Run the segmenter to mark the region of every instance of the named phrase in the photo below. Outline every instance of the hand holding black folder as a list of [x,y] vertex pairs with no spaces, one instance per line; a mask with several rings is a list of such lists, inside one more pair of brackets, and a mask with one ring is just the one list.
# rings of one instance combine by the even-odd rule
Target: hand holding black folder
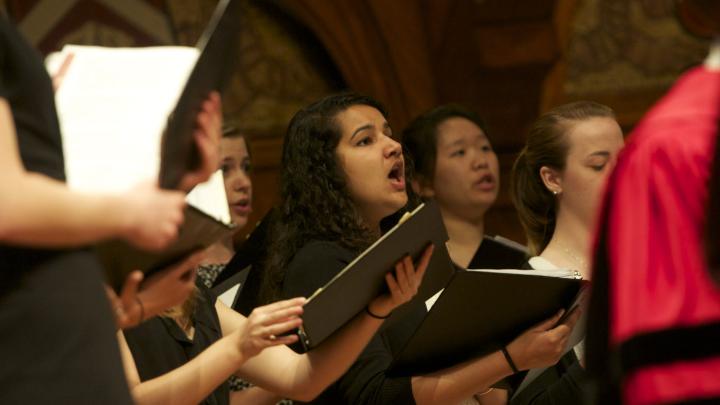
[[[543,276],[530,271],[513,272],[500,270],[496,271],[457,271],[405,346],[397,355],[391,368],[391,373],[399,375],[414,375],[434,372],[502,348],[518,336],[554,314],[561,308],[571,308],[583,284],[580,279]],[[557,316],[547,327],[553,326],[561,317]]]
[[[408,255],[417,259],[429,243],[434,244],[434,251],[429,263],[423,282],[415,299],[424,301],[445,285],[453,272],[445,247],[447,236],[438,207],[435,203],[427,203],[417,208],[408,219],[395,226],[349,264],[328,283],[309,298],[304,309],[301,336],[305,351],[315,347],[357,314],[365,309],[367,305],[385,289],[385,275],[393,269],[398,260]],[[404,310],[409,305],[403,305],[393,312],[392,316],[386,323],[393,323],[395,319],[402,318]]]
[[[210,158],[212,150],[218,146],[220,124],[219,95],[215,92],[223,92],[234,70],[240,5],[238,0],[220,0],[207,28],[198,42],[199,56],[170,117],[162,136],[160,152],[159,185],[164,188],[189,188],[208,177],[215,169],[217,159]],[[129,272],[137,269],[147,272],[153,272],[172,264],[193,251],[205,248],[233,232],[232,226],[189,204],[184,212],[185,220],[179,231],[177,241],[160,253],[143,251],[122,240],[115,240],[100,244],[97,248],[100,257],[107,270],[109,282],[117,291]],[[218,133],[213,135],[205,134],[196,135],[198,119],[205,131],[212,131],[215,126]],[[226,196],[216,198],[227,210]]]

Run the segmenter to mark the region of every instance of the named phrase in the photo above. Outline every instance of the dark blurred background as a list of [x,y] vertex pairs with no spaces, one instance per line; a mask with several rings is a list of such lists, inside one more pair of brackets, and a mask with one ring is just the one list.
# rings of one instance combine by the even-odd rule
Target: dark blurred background
[[[276,199],[282,135],[290,118],[298,108],[326,94],[348,88],[374,96],[388,106],[394,131],[398,134],[412,117],[440,103],[459,102],[477,111],[488,123],[491,139],[500,158],[503,184],[496,206],[486,217],[486,231],[525,241],[507,192],[507,178],[514,158],[523,143],[526,130],[539,113],[561,103],[581,99],[597,100],[614,108],[622,128],[628,133],[649,107],[685,69],[703,60],[709,44],[686,33],[678,22],[673,0],[292,0],[260,1],[244,0],[245,11],[241,23],[240,67],[224,100],[225,115],[250,135],[254,166],[254,219],[260,218]],[[26,37],[44,54],[58,50],[66,43],[109,46],[194,45],[216,5],[216,0],[0,0]]]

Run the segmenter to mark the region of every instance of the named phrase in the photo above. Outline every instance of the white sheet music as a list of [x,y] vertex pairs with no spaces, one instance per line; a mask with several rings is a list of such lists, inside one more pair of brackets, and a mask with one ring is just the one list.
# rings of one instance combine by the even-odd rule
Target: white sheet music
[[[173,109],[198,56],[197,48],[186,47],[111,48],[69,45],[62,50],[61,57],[72,52],[73,58],[56,93],[56,103],[60,121],[68,184],[72,189],[94,191],[123,191],[142,181],[154,181],[158,175],[160,155],[160,138],[169,114]],[[51,70],[60,66],[56,57],[49,59]]]

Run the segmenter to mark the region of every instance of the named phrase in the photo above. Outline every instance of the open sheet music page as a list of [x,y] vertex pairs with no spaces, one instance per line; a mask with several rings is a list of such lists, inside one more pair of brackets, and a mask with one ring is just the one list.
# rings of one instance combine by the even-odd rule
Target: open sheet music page
[[467,269],[467,271],[473,271],[497,273],[510,274],[515,274],[531,276],[538,276],[579,279],[580,277],[579,272],[565,269],[532,270],[520,269]]
[[76,190],[117,192],[125,190],[143,181],[154,181],[158,178],[161,136],[169,114],[173,109],[198,56],[198,49],[190,47],[112,48],[68,45],[59,55],[48,59],[50,70],[59,68],[65,56],[72,55],[61,83],[56,92],[56,101],[62,136],[68,186]]

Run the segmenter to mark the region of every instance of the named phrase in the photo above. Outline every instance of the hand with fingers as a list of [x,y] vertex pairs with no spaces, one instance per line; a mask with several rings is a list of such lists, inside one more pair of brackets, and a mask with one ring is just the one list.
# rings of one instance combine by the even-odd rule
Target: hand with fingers
[[431,243],[424,251],[416,266],[414,265],[410,256],[406,256],[396,263],[394,272],[387,273],[385,279],[390,292],[376,298],[368,304],[367,311],[371,317],[382,319],[387,318],[395,308],[411,300],[416,294],[421,283],[435,246]]
[[106,286],[106,291],[115,315],[116,325],[122,329],[133,327],[169,308],[183,303],[192,292],[195,286],[195,279],[196,269],[202,258],[202,253],[195,253],[179,263],[150,276],[143,284],[141,290],[140,285],[144,277],[143,272],[137,271],[130,273],[126,279],[119,297],[115,293],[110,287]]
[[127,241],[140,248],[147,250],[161,250],[172,242],[177,236],[179,227],[183,221],[183,210],[185,205],[184,194],[178,191],[161,190],[155,184],[145,183],[137,186],[130,192],[122,196],[121,209],[124,216],[122,235]]
[[283,335],[299,327],[302,323],[300,316],[303,312],[303,305],[307,302],[305,298],[300,297],[281,301],[255,308],[246,320],[243,327],[239,328],[235,331],[238,347],[245,360],[256,355],[266,348],[271,346],[292,344],[298,340],[298,336],[294,334],[288,335]]
[[557,363],[564,353],[571,333],[581,314],[580,308],[576,307],[562,323],[558,324],[564,312],[560,311],[554,316],[530,328],[514,340],[507,346],[506,350],[509,357],[508,361],[513,363],[518,370],[526,370],[534,368],[551,366]]
[[198,184],[207,180],[219,167],[220,155],[219,146],[222,133],[222,111],[221,98],[219,92],[211,92],[202,105],[201,109],[196,118],[197,127],[194,133],[194,137],[199,154],[200,162],[199,166],[195,171],[185,174],[180,182],[179,190],[189,191]]

